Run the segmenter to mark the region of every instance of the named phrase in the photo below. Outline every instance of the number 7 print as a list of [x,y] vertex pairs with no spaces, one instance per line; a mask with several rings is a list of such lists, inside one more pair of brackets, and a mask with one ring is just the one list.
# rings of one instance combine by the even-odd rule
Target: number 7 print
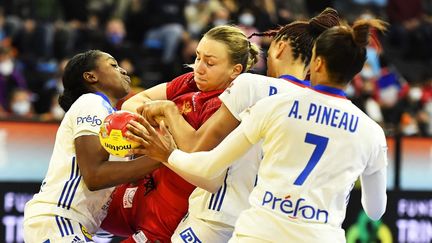
[[302,185],[316,165],[322,156],[327,146],[329,139],[325,137],[310,133],[306,133],[305,142],[307,143],[316,145],[316,146],[306,166],[302,172],[299,175],[293,184],[298,186]]

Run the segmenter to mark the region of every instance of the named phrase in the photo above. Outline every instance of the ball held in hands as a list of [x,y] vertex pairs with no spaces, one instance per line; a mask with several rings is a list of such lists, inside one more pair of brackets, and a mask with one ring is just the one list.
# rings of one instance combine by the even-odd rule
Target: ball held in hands
[[127,125],[130,120],[137,120],[137,115],[133,113],[126,111],[116,111],[106,117],[103,123],[100,128],[99,134],[99,138],[102,145],[106,151],[115,156],[124,157],[128,154],[129,150],[138,147],[139,145],[138,143],[126,139],[125,134],[127,130]]

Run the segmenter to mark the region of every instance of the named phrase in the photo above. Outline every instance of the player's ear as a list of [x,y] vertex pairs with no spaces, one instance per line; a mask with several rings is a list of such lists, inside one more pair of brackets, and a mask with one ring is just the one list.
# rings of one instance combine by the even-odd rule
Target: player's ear
[[96,83],[98,81],[96,76],[93,72],[89,71],[83,73],[83,77],[86,82],[92,83]]
[[288,43],[285,41],[278,41],[274,44],[276,44],[275,53],[275,57],[279,59],[280,59],[284,52],[285,51],[289,51],[285,49],[288,47]]
[[320,56],[316,57],[313,61],[314,62],[314,70],[315,72],[319,72],[322,71],[325,66],[325,60]]
[[234,79],[239,75],[242,73],[243,69],[244,69],[242,64],[237,64],[233,66],[232,73],[230,76],[233,80]]

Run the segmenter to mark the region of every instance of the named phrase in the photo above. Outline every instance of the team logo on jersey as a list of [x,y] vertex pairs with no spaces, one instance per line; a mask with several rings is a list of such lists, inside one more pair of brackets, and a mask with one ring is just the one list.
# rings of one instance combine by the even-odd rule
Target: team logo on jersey
[[72,241],[71,243],[85,243],[84,240],[81,239],[77,236],[75,236]]
[[[84,226],[80,224],[81,231],[84,236],[85,243],[86,242],[93,242],[92,236],[91,235]],[[82,242],[84,242],[83,240]]]
[[308,204],[305,198],[301,198],[295,199],[288,195],[282,198],[275,196],[272,192],[266,191],[263,197],[261,206],[266,206],[273,210],[281,212],[287,215],[289,218],[294,219],[301,218],[309,220],[318,221],[318,222],[327,223],[329,215],[328,211],[324,210]]
[[183,242],[188,243],[203,243],[200,240],[193,231],[191,227],[188,228],[184,230],[180,233],[180,237],[182,238]]
[[123,207],[126,208],[132,208],[133,204],[133,199],[138,188],[139,187],[134,187],[132,188],[127,188],[125,191],[123,198]]
[[190,102],[188,101],[184,101],[181,107],[179,107],[180,113],[183,114],[187,114],[191,112],[192,111],[192,107]]
[[77,125],[82,125],[80,124],[88,123],[92,126],[100,126],[102,124],[102,120],[97,117],[96,115],[92,116],[88,115],[88,116],[81,117],[77,117]]

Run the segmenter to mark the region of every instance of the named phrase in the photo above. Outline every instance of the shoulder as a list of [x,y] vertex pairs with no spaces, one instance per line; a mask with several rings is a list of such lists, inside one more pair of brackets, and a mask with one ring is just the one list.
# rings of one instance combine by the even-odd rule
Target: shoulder
[[96,94],[90,93],[86,93],[88,94],[81,95],[73,104],[70,109],[70,112],[81,112],[85,110],[91,111],[94,110],[105,110],[109,113],[112,113],[114,110],[112,106],[100,96]]
[[198,89],[195,82],[193,72],[189,72],[189,73],[184,74],[177,77],[172,80],[172,81],[168,82],[166,87],[167,89],[167,94],[168,98],[173,97],[179,94],[179,93],[191,91],[196,90]]

